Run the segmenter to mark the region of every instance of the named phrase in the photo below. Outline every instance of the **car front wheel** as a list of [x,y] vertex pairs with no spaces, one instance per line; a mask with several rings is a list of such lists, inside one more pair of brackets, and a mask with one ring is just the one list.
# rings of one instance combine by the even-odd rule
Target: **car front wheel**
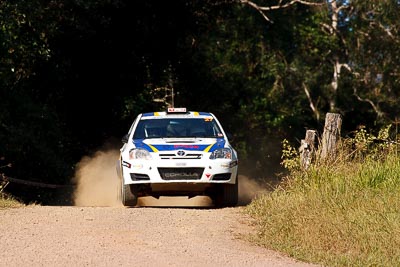
[[125,185],[122,179],[121,190],[121,201],[124,206],[136,206],[138,201],[137,193],[137,189],[135,185]]
[[216,207],[233,207],[237,205],[238,201],[238,193],[239,181],[237,176],[235,184],[224,184],[218,185],[216,189],[217,189],[213,198],[214,203]]

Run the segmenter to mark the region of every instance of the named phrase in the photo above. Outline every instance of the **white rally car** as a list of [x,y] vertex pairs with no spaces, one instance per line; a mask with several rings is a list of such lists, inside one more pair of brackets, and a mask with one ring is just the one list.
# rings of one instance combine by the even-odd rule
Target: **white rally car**
[[211,197],[216,206],[236,206],[238,199],[238,162],[237,153],[229,142],[227,136],[218,120],[212,113],[187,111],[183,108],[170,108],[165,112],[144,113],[138,115],[134,121],[128,133],[122,140],[124,144],[120,150],[120,157],[117,164],[117,171],[120,178],[121,189],[119,191],[122,204],[126,206],[136,206],[138,197],[145,196],[159,197],[164,196],[189,196],[206,195]]

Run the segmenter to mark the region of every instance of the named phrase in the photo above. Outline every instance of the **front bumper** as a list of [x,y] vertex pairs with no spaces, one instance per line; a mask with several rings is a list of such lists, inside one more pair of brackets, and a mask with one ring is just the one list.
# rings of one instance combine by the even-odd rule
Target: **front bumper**
[[122,159],[121,165],[122,169],[122,177],[124,181],[124,184],[151,184],[155,183],[159,184],[178,183],[190,183],[217,184],[224,183],[233,184],[236,182],[237,172],[237,160],[225,159],[220,159],[212,160],[208,159],[164,160],[126,160]]

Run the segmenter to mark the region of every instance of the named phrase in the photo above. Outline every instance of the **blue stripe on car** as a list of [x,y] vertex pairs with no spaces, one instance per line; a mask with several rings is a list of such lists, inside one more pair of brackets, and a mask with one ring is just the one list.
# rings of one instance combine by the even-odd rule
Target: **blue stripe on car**
[[[160,144],[153,144],[149,145],[144,143],[144,139],[137,139],[133,140],[133,142],[137,148],[141,148],[145,149],[150,152],[165,151],[183,150],[194,151],[204,151],[207,149],[208,152],[212,152],[217,149],[219,148],[223,148],[225,145],[225,140],[222,138],[217,138],[217,142],[214,144]],[[208,150],[207,148],[211,145],[212,145]]]
[[142,114],[142,117],[154,116],[154,112],[150,112],[152,113],[146,113]]

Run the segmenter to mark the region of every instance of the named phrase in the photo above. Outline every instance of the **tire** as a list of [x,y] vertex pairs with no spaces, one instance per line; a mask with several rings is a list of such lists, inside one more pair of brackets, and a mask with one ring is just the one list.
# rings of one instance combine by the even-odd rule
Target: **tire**
[[238,201],[238,190],[239,184],[238,177],[236,177],[236,181],[235,184],[228,184],[224,185],[223,199],[223,205],[227,207],[233,207],[237,205]]
[[117,174],[120,181],[118,184],[119,184],[117,194],[117,198],[123,205],[124,206],[136,206],[138,201],[137,192],[137,187],[134,185],[129,185],[131,184],[125,185],[121,169],[120,160],[117,163]]
[[129,185],[131,184],[126,185],[123,183],[123,179],[121,179],[121,186],[120,195],[119,197],[124,207],[125,206],[136,206],[138,201],[137,193],[137,189],[135,185]]
[[233,207],[237,205],[238,203],[238,190],[239,184],[238,177],[236,177],[236,181],[235,184],[227,184],[219,185],[215,193],[216,193],[213,198],[214,203],[216,207]]

